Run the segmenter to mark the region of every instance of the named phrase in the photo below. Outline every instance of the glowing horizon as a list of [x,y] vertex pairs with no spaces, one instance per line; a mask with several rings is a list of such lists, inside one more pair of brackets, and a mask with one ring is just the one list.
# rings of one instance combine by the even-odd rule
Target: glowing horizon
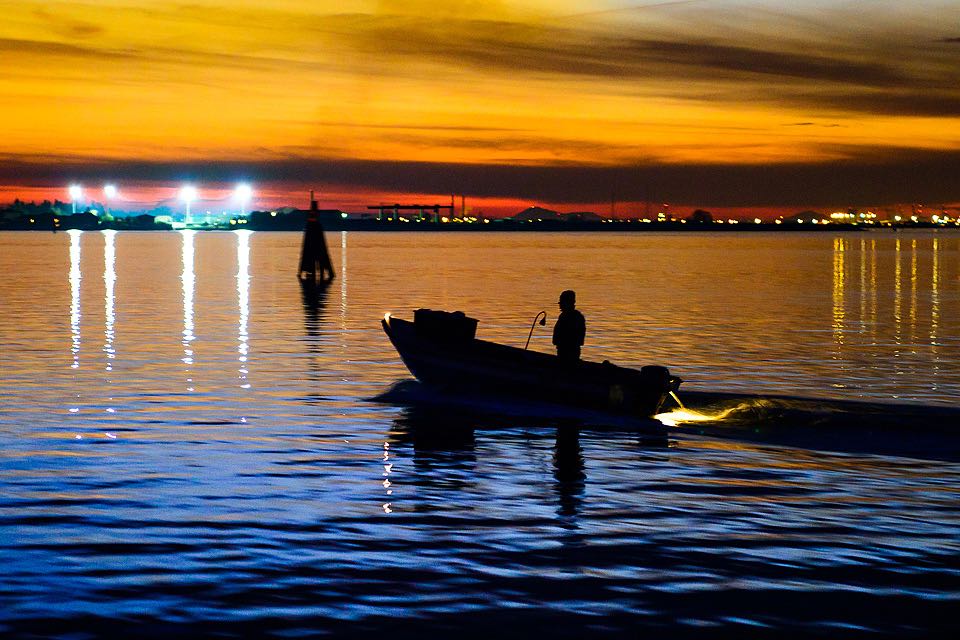
[[960,24],[960,6],[926,0],[909,4],[880,0],[869,5],[823,0],[798,5],[784,0],[705,0],[635,3],[606,0],[447,2],[368,0],[258,2],[203,0],[187,5],[166,1],[90,0],[85,3],[27,0],[4,4],[0,51],[5,63],[0,89],[3,140],[0,200],[61,198],[68,182],[119,185],[122,196],[161,204],[166,186],[184,181],[227,185],[250,180],[258,189],[251,206],[295,204],[309,187],[344,199],[338,209],[393,199],[415,200],[452,192],[499,207],[586,205],[605,212],[611,197],[624,202],[666,201],[680,205],[752,210],[908,203],[948,204],[960,201],[960,188],[952,178],[960,166],[960,32],[942,26]]

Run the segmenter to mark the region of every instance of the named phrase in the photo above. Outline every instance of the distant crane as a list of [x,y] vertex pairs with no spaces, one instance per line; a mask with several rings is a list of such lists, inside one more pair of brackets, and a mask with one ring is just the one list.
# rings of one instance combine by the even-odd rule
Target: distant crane
[[397,220],[400,211],[418,211],[418,216],[422,219],[425,211],[434,213],[434,222],[440,222],[440,210],[448,210],[452,218],[455,208],[454,204],[446,205],[441,205],[437,204],[429,205],[416,204],[404,205],[399,204],[387,205],[382,204],[378,205],[367,206],[368,209],[378,211],[378,220],[382,220],[384,213],[392,214],[393,220]]

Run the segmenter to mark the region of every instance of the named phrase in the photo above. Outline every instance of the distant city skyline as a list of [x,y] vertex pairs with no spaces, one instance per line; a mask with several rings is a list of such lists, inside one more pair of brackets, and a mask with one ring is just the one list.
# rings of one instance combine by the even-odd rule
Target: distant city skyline
[[0,79],[0,201],[69,199],[67,188],[75,182],[95,191],[116,184],[116,207],[135,211],[177,203],[177,189],[187,181],[198,185],[197,212],[230,198],[230,190],[241,180],[255,184],[250,209],[303,205],[313,188],[324,206],[354,211],[379,202],[449,202],[450,193],[466,195],[468,206],[492,216],[510,215],[532,204],[565,211],[632,212],[667,201],[680,212],[702,207],[728,215],[780,215],[808,208],[827,210],[856,206],[957,206],[960,194],[960,4],[948,2],[732,0],[641,2],[538,0],[490,1],[359,0],[262,2],[202,0],[187,5],[171,2],[25,0],[5,6],[0,38],[5,73]]

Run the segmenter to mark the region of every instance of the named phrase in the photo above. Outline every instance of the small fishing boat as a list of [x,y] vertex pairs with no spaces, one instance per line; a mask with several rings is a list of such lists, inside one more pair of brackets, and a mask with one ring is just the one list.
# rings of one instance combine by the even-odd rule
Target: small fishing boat
[[413,322],[385,314],[382,327],[410,372],[424,385],[463,392],[496,394],[624,414],[634,417],[653,418],[668,394],[677,390],[681,381],[662,366],[645,366],[638,370],[617,366],[608,362],[564,361],[553,355],[476,339],[477,320],[460,313],[420,309],[415,311]]

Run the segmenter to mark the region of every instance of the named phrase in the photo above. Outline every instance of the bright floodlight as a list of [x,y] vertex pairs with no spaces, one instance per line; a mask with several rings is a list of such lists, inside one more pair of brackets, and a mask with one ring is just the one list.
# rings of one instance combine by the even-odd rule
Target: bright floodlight
[[191,203],[198,198],[197,188],[192,185],[184,185],[180,191],[180,199],[184,201],[185,205],[185,210],[184,223],[189,226],[193,222],[191,214]]
[[235,190],[235,194],[236,198],[242,202],[248,202],[252,197],[253,193],[252,188],[249,184],[245,183],[241,183],[236,186]]
[[103,192],[106,198],[111,199],[116,198],[118,194],[118,191],[116,186],[112,184],[106,184],[103,188]]
[[241,210],[240,212],[242,217],[246,215],[246,206],[252,198],[253,192],[251,186],[246,183],[238,183],[235,188],[235,196],[241,205]]
[[77,202],[82,198],[83,192],[82,187],[77,184],[71,184],[68,188],[68,192],[71,199],[72,213],[75,214],[77,213]]

